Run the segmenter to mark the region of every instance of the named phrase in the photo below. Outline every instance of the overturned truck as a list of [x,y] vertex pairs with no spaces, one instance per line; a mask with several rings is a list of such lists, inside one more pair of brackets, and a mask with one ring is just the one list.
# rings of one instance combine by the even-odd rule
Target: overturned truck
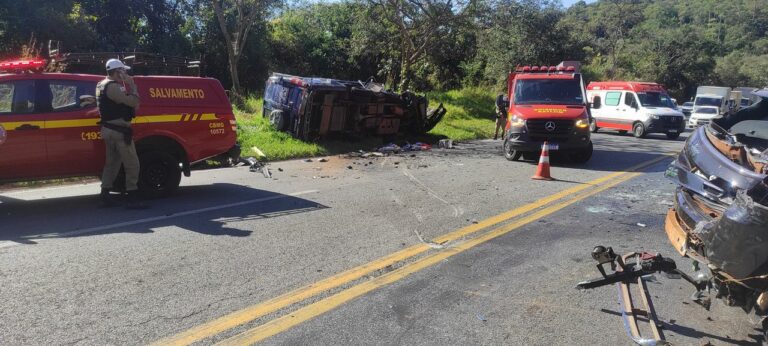
[[372,82],[350,81],[320,78],[309,78],[275,73],[267,80],[264,97],[264,115],[277,130],[289,132],[295,137],[305,140],[311,140],[341,135],[364,136],[389,136],[401,134],[419,135],[427,132],[434,128],[446,113],[442,103],[434,109],[428,109],[428,99],[410,92],[400,94],[385,90],[383,85]]

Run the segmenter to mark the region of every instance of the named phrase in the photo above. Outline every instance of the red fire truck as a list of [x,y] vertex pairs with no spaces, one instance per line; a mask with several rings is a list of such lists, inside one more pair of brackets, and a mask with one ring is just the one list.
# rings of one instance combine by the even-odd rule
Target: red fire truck
[[[97,75],[40,72],[47,62],[43,60],[0,62],[0,133],[4,133],[5,140],[0,146],[0,182],[22,181],[79,176],[99,176],[105,161],[105,149],[97,123],[100,119],[94,96],[97,82],[105,77]],[[222,154],[238,157],[240,152],[236,142],[236,125],[231,105],[219,81],[211,78],[167,76],[136,76],[135,80],[142,103],[133,122],[134,138],[141,165],[139,188],[152,197],[169,193],[178,187],[182,174],[190,176],[190,165]],[[124,178],[119,177],[116,186],[124,185]]]
[[563,62],[557,66],[520,66],[509,74],[508,82],[509,102],[504,149],[505,157],[509,160],[516,161],[521,157],[536,160],[545,141],[549,144],[549,149],[566,154],[575,163],[585,163],[591,158],[593,150],[589,128],[590,118],[584,85],[579,69],[579,62]]

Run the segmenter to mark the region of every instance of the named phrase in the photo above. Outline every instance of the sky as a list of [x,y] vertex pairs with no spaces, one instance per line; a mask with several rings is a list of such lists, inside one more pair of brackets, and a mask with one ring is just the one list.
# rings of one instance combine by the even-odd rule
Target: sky
[[[580,0],[561,0],[565,8],[569,7]],[[585,0],[586,3],[593,3],[597,0]]]

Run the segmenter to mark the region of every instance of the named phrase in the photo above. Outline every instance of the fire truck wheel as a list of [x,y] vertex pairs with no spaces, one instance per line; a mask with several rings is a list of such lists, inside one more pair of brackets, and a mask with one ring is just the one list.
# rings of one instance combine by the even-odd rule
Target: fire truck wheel
[[507,139],[505,139],[503,148],[504,150],[504,155],[507,160],[513,161],[517,161],[521,157],[522,153],[521,151],[517,151],[512,149],[511,142]]
[[155,198],[169,195],[179,187],[182,171],[178,160],[172,154],[162,151],[148,151],[139,155],[140,164],[139,189],[148,197]]
[[594,133],[598,132],[599,128],[600,127],[597,127],[596,121],[595,119],[591,119],[589,126],[591,132]]
[[279,131],[283,131],[285,127],[285,118],[283,112],[279,110],[275,110],[270,113],[270,122],[275,129]]
[[680,133],[667,133],[666,135],[668,139],[673,140],[679,139]]
[[633,129],[633,133],[634,137],[639,138],[644,138],[646,134],[646,130],[644,124],[640,122],[638,122],[634,124]]
[[593,145],[591,141],[590,140],[589,146],[584,149],[577,151],[574,152],[570,155],[571,161],[577,164],[583,164],[589,161],[590,160],[593,153]]

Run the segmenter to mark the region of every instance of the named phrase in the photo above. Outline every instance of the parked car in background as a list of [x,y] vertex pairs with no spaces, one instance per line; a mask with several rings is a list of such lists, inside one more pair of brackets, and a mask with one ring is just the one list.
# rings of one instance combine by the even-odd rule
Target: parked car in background
[[692,102],[684,102],[680,107],[680,109],[684,115],[685,115],[686,119],[690,117],[693,110],[694,103]]
[[723,116],[719,114],[719,108],[712,106],[701,106],[703,107],[698,107],[692,112],[690,117],[688,121],[688,126],[692,128],[703,125],[709,124],[714,119],[720,118]]

